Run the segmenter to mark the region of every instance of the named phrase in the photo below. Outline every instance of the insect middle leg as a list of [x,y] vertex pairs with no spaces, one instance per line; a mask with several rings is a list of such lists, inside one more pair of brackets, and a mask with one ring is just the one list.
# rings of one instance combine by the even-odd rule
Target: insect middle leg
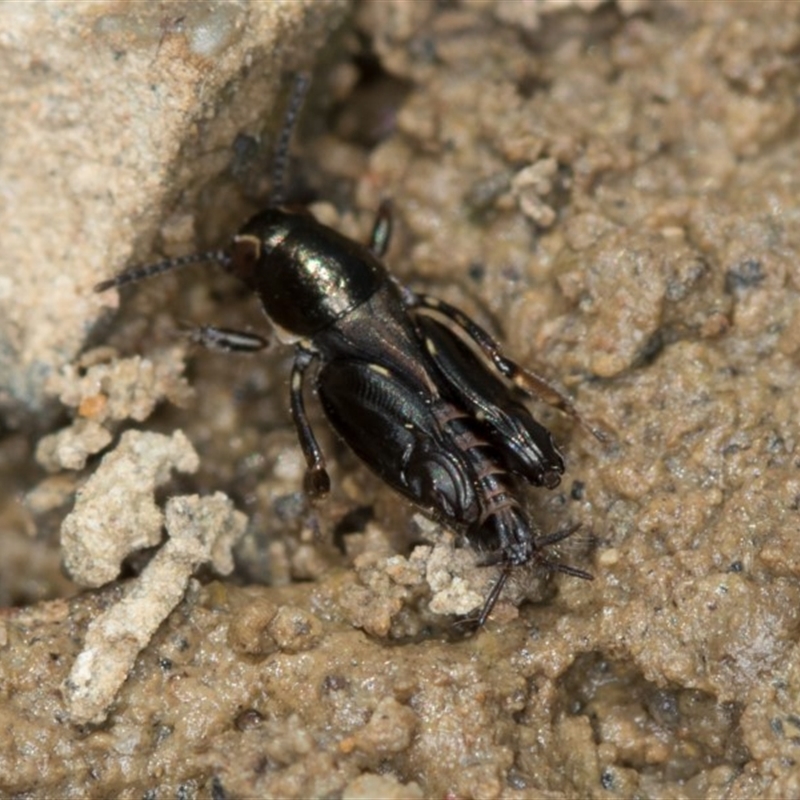
[[[303,398],[303,383],[305,372],[317,357],[315,353],[302,348],[298,348],[292,370],[290,395],[291,411],[301,447],[307,462],[307,471],[305,479],[305,490],[313,497],[322,497],[330,491],[330,480],[325,467],[325,459],[308,421]],[[187,330],[186,334],[191,341],[212,350],[248,352],[256,351],[267,347],[269,343],[266,339],[258,335],[236,330],[205,325]]]
[[325,466],[325,459],[307,417],[303,397],[303,383],[306,370],[317,359],[317,354],[298,346],[292,369],[290,395],[291,411],[300,444],[307,463],[307,470],[305,478],[305,489],[312,498],[322,497],[330,491],[330,479]]

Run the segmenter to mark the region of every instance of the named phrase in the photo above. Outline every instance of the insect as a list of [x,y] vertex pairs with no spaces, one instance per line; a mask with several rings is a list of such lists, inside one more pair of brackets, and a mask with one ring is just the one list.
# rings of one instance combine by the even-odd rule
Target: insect
[[[430,517],[466,537],[472,545],[488,553],[484,563],[503,567],[480,610],[468,619],[480,628],[494,608],[513,566],[535,562],[551,570],[590,580],[590,573],[549,559],[544,550],[573,533],[575,528],[541,537],[522,504],[525,486],[555,488],[566,466],[550,432],[535,420],[518,396],[537,397],[582,421],[571,403],[548,383],[509,359],[486,331],[452,305],[400,285],[381,262],[392,232],[389,203],[380,206],[368,245],[359,244],[316,220],[308,211],[284,206],[284,181],[289,143],[309,79],[301,75],[296,81],[274,157],[272,193],[268,207],[250,220],[224,248],[132,268],[94,287],[98,293],[191,264],[212,261],[241,280],[258,298],[279,339],[296,347],[290,386],[290,411],[307,465],[305,487],[312,496],[324,496],[331,488],[325,460],[306,415],[303,386],[312,366],[314,386],[330,425],[371,470]],[[193,340],[210,348],[234,351],[255,351],[267,346],[265,337],[205,325],[192,333]]]

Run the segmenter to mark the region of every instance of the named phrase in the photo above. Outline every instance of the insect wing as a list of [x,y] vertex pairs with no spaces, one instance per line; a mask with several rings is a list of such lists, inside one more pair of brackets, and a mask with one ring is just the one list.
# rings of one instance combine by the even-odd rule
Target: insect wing
[[370,469],[396,490],[436,518],[458,529],[473,521],[479,513],[474,477],[468,461],[446,436],[431,409],[432,398],[380,365],[362,361],[338,359],[327,363],[318,375],[318,393],[327,417],[337,432]]
[[492,441],[504,454],[507,468],[522,476],[532,484],[553,487],[557,485],[564,470],[564,461],[549,431],[535,420],[528,410],[512,396],[512,389],[501,381],[459,336],[438,321],[425,314],[417,314],[415,320],[426,348],[458,404],[463,405],[484,428]]

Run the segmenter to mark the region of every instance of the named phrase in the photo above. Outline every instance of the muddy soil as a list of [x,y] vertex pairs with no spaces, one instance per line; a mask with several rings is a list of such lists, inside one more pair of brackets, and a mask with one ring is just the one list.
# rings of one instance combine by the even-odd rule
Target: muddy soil
[[[163,170],[171,182],[139,229],[108,247],[113,263],[99,264],[96,240],[74,294],[88,297],[82,356],[44,327],[62,361],[22,360],[3,391],[0,599],[0,794],[29,797],[625,797],[728,798],[797,796],[800,729],[800,477],[798,455],[800,323],[800,4],[671,1],[539,3],[505,0],[441,3],[374,0],[314,29],[316,46],[286,60],[287,69],[316,68],[293,159],[291,191],[321,218],[353,237],[366,241],[380,200],[392,198],[396,226],[386,261],[400,281],[455,304],[497,335],[509,355],[573,397],[585,426],[542,403],[531,405],[566,454],[567,470],[560,487],[530,491],[529,512],[543,534],[580,524],[552,557],[593,573],[592,582],[519,568],[483,631],[464,637],[453,620],[484,597],[496,574],[473,549],[423,519],[369,473],[330,433],[310,391],[306,403],[329,463],[333,489],[326,503],[312,505],[302,490],[304,464],[288,413],[289,348],[239,357],[197,350],[179,333],[187,322],[269,332],[252,298],[211,268],[164,276],[117,295],[91,296],[91,286],[131,262],[216,246],[267,197],[269,156],[289,88],[254,115],[264,52],[243,46],[241,71],[193,111],[195,122]],[[100,579],[87,578],[73,545],[87,519],[72,517],[62,553],[58,534],[109,455],[140,431],[164,441],[181,430],[188,448],[147,475],[149,540],[137,545],[136,468],[99,490],[115,497]],[[249,520],[224,539],[233,561],[218,553],[171,561],[171,585],[153,586],[153,564],[181,533],[171,526],[160,550],[161,510],[170,498],[223,492]],[[201,63],[190,19],[169,25],[143,49],[167,63]],[[76,665],[85,664],[90,644],[93,666],[79,688],[93,702],[76,706]],[[154,603],[120,621],[120,605],[149,591]],[[0,295],[7,303],[15,264],[1,264]],[[35,292],[19,298],[26,320],[37,313]],[[201,159],[205,136],[227,144]],[[606,444],[591,436],[592,424],[610,433]],[[54,79],[39,65],[35,84]],[[97,196],[83,184],[76,202]],[[123,683],[107,693],[112,671]]]

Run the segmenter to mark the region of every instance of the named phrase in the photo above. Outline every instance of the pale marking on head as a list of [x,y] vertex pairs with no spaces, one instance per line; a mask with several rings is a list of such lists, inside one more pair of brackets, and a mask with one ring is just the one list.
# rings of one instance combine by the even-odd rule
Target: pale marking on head
[[234,244],[245,243],[251,244],[253,246],[257,259],[261,258],[262,243],[260,238],[251,234],[239,234],[233,237]]

